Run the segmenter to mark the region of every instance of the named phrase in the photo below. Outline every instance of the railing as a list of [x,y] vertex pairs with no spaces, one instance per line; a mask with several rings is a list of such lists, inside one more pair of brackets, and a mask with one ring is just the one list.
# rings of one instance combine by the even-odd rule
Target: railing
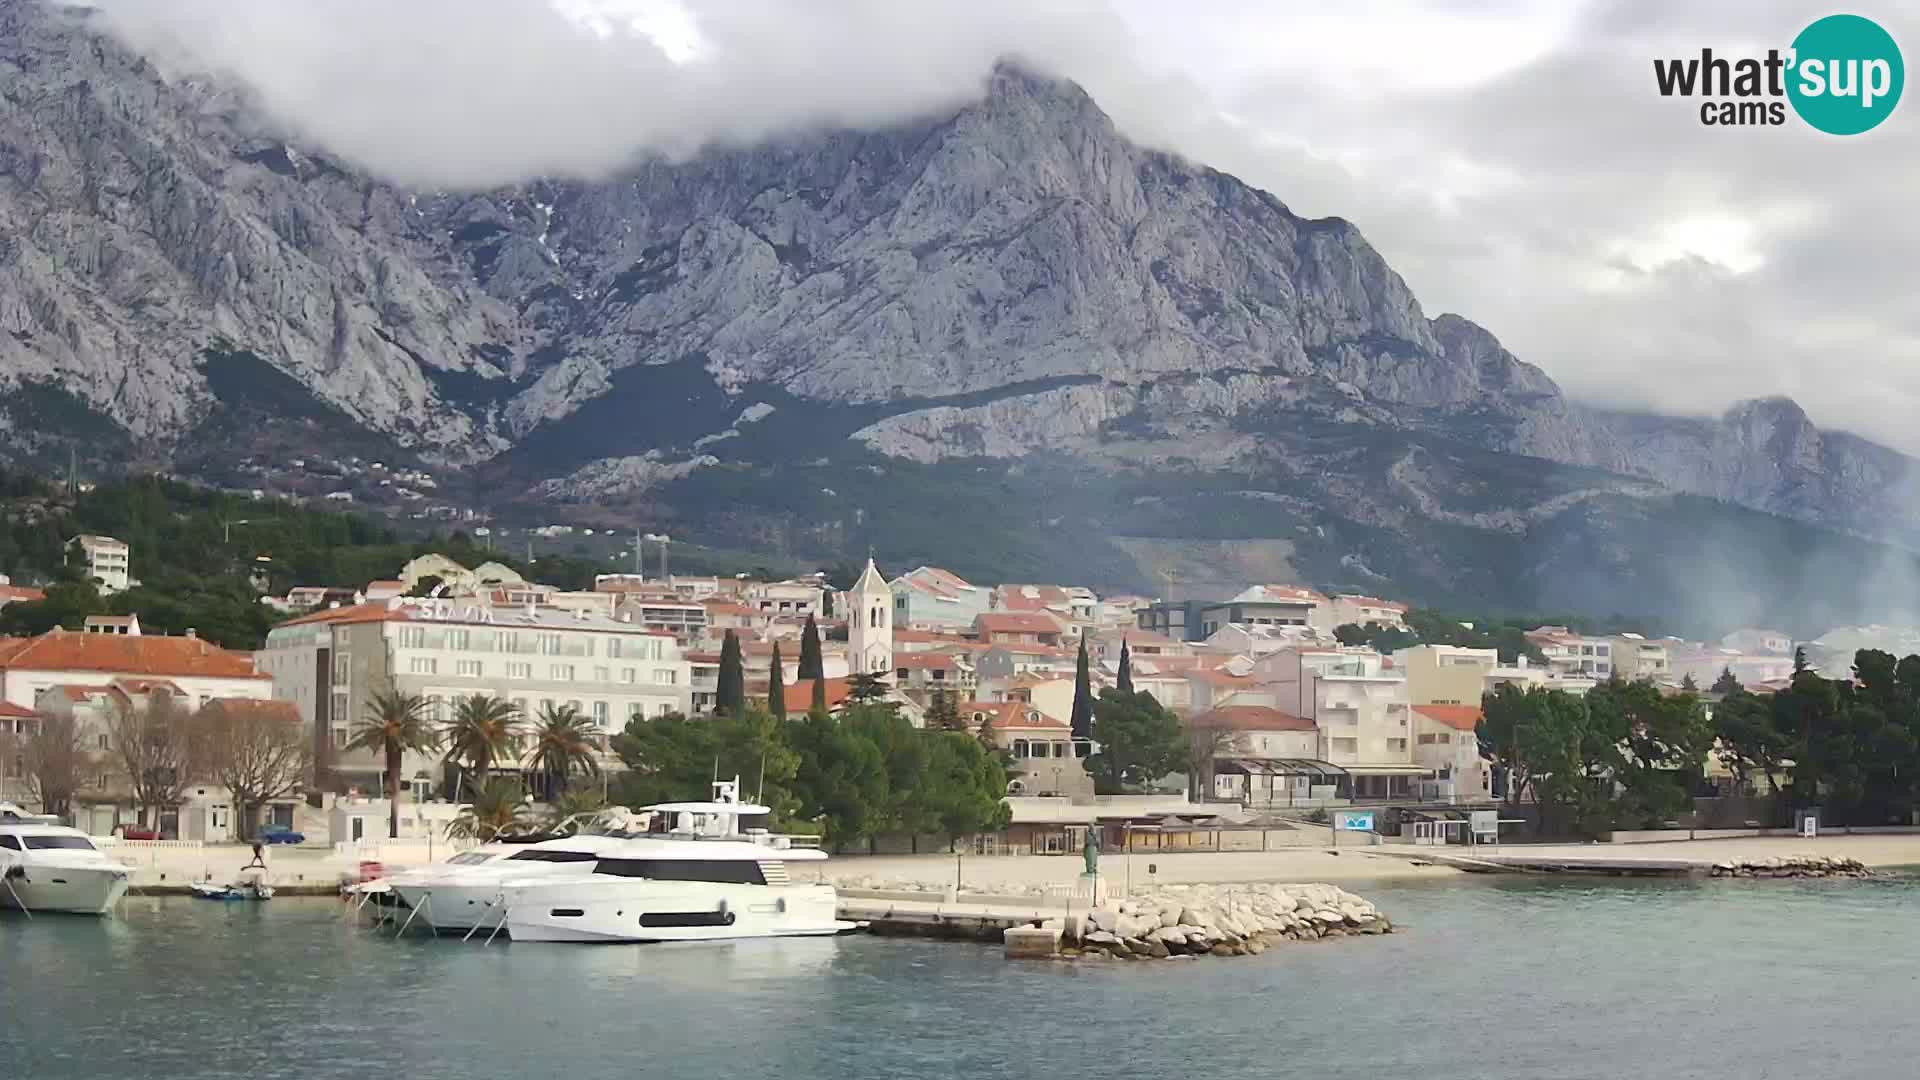
[[163,849],[200,849],[206,846],[205,841],[195,840],[165,839],[159,840],[132,840],[116,836],[91,837],[97,847],[109,847],[152,850]]

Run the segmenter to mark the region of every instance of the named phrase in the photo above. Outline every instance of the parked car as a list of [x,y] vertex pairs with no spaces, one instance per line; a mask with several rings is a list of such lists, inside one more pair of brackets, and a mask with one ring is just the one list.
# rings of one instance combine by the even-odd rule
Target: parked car
[[287,827],[275,825],[262,826],[259,832],[258,839],[262,844],[282,844],[295,845],[304,843],[306,838],[304,834]]
[[155,841],[165,839],[158,830],[137,826],[124,826],[116,830],[124,840],[138,840]]

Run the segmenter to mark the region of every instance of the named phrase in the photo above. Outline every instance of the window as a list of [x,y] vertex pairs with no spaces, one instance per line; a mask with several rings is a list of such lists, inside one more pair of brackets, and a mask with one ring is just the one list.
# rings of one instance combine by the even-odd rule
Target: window
[[24,843],[26,850],[47,850],[60,849],[95,850],[89,839],[83,836],[53,835],[29,835],[20,838]]
[[575,676],[574,666],[570,664],[552,664],[549,669],[549,678],[555,681],[572,681]]
[[610,682],[612,679],[610,668],[603,666],[596,666],[594,669],[594,681],[602,683]]
[[1024,739],[1015,739],[1012,744],[1012,754],[1014,758],[1024,759],[1030,757],[1029,748],[1029,743]]
[[511,861],[534,861],[552,863],[579,863],[596,861],[598,856],[590,852],[558,850],[546,850],[528,849],[507,857]]
[[1436,736],[1431,733],[1423,733],[1418,736],[1417,743],[1420,745],[1429,745],[1434,744],[1437,740]]
[[417,675],[437,673],[437,660],[430,657],[415,657],[410,660],[410,672]]
[[567,706],[575,713],[584,713],[583,703],[578,699],[571,699],[567,702]]
[[19,842],[13,835],[0,835],[0,848],[15,850],[21,850]]
[[470,634],[468,630],[463,628],[456,628],[447,630],[446,641],[446,647],[457,650],[467,650],[470,646]]
[[539,652],[544,655],[559,655],[561,651],[561,636],[556,633],[545,633],[537,636]]
[[1403,738],[1386,740],[1388,753],[1404,753],[1407,749],[1408,745],[1407,740]]
[[657,717],[666,716],[673,712],[673,706],[669,703],[665,702],[661,702],[656,704],[655,714]]
[[1055,742],[1051,744],[1053,752],[1052,756],[1057,759],[1067,757],[1068,743],[1062,742]]
[[513,699],[513,705],[520,719],[524,721],[532,719],[532,715],[529,711],[529,702],[527,698],[522,697]]
[[630,667],[622,669],[622,681],[629,684],[637,683],[637,669]]
[[[766,881],[758,862],[741,859],[719,860],[614,859],[600,858],[595,867],[596,874],[673,881],[699,881],[764,885]],[[672,913],[660,912],[664,916]]]
[[594,701],[592,705],[593,718],[598,725],[604,728],[609,724],[610,718],[609,704],[605,701]]
[[1451,733],[1440,733],[1438,736],[1438,742],[1442,744],[1451,744],[1453,740]]
[[1349,737],[1336,737],[1331,740],[1333,751],[1339,754],[1357,754],[1357,739]]
[[514,662],[507,665],[507,674],[510,679],[532,679],[532,664],[524,662]]
[[909,677],[909,669],[905,668],[899,668],[896,672],[896,678],[904,683]]
[[336,656],[333,666],[333,682],[343,684],[349,682],[350,654],[342,652]]
[[645,703],[641,702],[629,702],[627,709],[627,719],[631,721],[644,719],[645,711]]
[[655,669],[653,673],[653,681],[658,684],[665,685],[677,685],[677,672],[672,669]]
[[456,664],[456,672],[460,677],[477,678],[481,677],[482,671],[481,661],[475,660],[458,660]]
[[426,715],[431,722],[437,724],[444,723],[446,719],[445,703],[443,698],[437,694],[427,695],[426,702]]
[[407,647],[416,648],[425,646],[426,638],[426,628],[422,626],[404,626],[399,628],[398,635],[398,642],[401,647]]
[[107,734],[102,734],[97,737],[97,745],[98,749],[104,751],[110,749],[110,740]]

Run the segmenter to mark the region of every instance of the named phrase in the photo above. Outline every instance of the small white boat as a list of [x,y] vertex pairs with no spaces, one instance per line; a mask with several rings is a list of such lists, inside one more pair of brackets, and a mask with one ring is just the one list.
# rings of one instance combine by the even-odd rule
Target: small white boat
[[261,901],[273,899],[274,889],[259,880],[248,882],[218,885],[209,880],[189,883],[195,898],[225,901]]
[[5,814],[0,816],[0,908],[99,915],[109,912],[126,892],[130,882],[130,868],[109,858],[81,831],[59,824],[57,819],[24,814],[9,805]]
[[600,851],[590,875],[558,879],[513,878],[502,883],[508,935],[516,942],[655,942],[833,935],[853,930],[855,924],[837,919],[837,892],[831,884],[792,883],[788,863],[825,861],[827,855],[816,848],[793,847],[789,838],[740,829],[740,818],[764,818],[769,808],[736,802],[737,781],[716,783],[714,801],[659,804],[641,809],[651,817],[648,835],[621,841]]

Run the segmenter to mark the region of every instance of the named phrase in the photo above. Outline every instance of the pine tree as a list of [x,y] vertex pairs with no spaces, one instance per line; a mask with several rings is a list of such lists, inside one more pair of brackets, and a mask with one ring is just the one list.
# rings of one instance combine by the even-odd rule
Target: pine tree
[[740,642],[733,630],[728,629],[724,638],[717,678],[715,712],[738,716],[743,712],[745,703],[745,683],[743,662]]
[[1134,691],[1131,673],[1129,646],[1123,637],[1122,648],[1120,652],[1116,680],[1116,687],[1121,693],[1131,695]]
[[1074,699],[1071,709],[1070,728],[1072,738],[1076,740],[1091,739],[1093,704],[1088,654],[1084,636],[1080,643],[1077,661]]
[[[810,613],[804,626],[801,641],[797,672],[797,678],[819,680],[824,679],[824,672],[820,637],[814,616]],[[816,693],[825,693],[822,689]]]
[[966,726],[951,693],[943,689],[934,692],[926,714],[926,726],[930,729],[953,732],[966,732]]
[[783,663],[778,644],[774,644],[769,679],[768,702],[768,710],[776,719],[786,720]]

